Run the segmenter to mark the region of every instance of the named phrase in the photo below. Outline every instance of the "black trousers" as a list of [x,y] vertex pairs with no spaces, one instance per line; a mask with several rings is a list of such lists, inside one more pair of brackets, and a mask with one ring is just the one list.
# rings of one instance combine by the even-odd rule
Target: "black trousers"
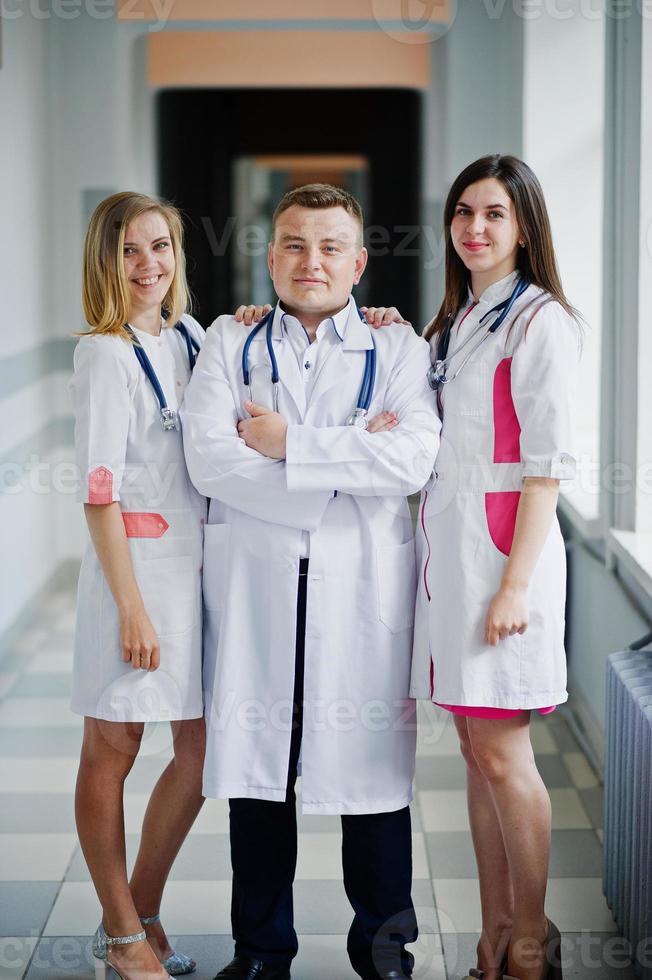
[[[293,919],[293,885],[297,856],[297,831],[295,785],[301,742],[302,724],[306,606],[308,559],[301,559],[299,573],[293,722],[285,803],[239,798],[230,800],[230,834],[233,875],[232,925],[236,954],[252,956],[276,967],[288,967],[298,948]],[[404,945],[417,939],[417,924],[411,897],[412,864],[410,811],[408,806],[396,812],[342,816],[343,845],[342,854],[344,888],[355,913],[348,937],[347,948],[353,969],[366,980],[374,980],[385,971],[398,970],[409,977],[414,960]]]

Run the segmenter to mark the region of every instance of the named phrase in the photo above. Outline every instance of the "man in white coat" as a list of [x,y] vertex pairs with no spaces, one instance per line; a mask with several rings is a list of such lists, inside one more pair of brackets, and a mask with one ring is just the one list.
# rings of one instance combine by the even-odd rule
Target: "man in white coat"
[[[209,330],[186,394],[182,418],[188,469],[196,488],[211,500],[204,544],[206,747],[204,795],[230,800],[235,958],[217,976],[234,980],[285,980],[298,945],[293,923],[292,887],[298,852],[294,784],[299,771],[304,814],[342,814],[344,885],[355,914],[346,945],[354,970],[366,980],[410,975],[413,961],[404,945],[417,938],[411,895],[411,831],[408,805],[412,797],[416,729],[414,703],[408,698],[416,579],[413,533],[406,497],[428,481],[438,448],[439,422],[425,376],[430,364],[427,344],[406,327],[373,332],[360,316],[350,293],[366,266],[360,205],[346,191],[325,185],[310,185],[287,193],[275,211],[268,262],[279,303],[246,346],[248,330],[231,316],[221,316]],[[398,424],[373,433],[347,421],[368,409],[369,419],[386,409],[396,414]]]

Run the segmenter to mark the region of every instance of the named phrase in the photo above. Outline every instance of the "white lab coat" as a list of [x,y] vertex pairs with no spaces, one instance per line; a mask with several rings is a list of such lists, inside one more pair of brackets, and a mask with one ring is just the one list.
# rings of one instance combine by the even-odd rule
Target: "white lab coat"
[[[281,802],[286,796],[295,657],[298,560],[303,530],[311,532],[305,643],[305,697],[301,771],[303,812],[355,814],[398,810],[411,800],[415,742],[414,703],[408,699],[416,577],[413,531],[405,495],[422,488],[431,471],[437,448],[439,424],[426,382],[428,346],[408,328],[398,326],[376,332],[378,366],[370,418],[384,408],[398,412],[400,424],[396,431],[372,435],[344,424],[357,400],[372,334],[351,303],[342,342],[334,347],[319,370],[308,402],[297,358],[283,332],[279,307],[274,313],[273,340],[280,371],[279,410],[289,423],[286,461],[271,460],[248,448],[236,431],[237,420],[247,417],[241,358],[248,330],[229,316],[220,317],[210,329],[184,402],[183,421],[188,469],[197,489],[211,499],[204,546],[205,684],[208,738],[203,791],[209,797],[251,797]],[[250,364],[259,366],[256,400],[261,401],[260,372],[269,372],[264,329],[250,347]]]
[[[155,392],[128,342],[116,336],[91,336],[80,338],[74,353],[74,373],[70,386],[75,416],[75,446],[80,478],[80,500],[85,503],[120,502],[136,578],[148,614],[161,642],[160,668],[152,672],[135,670],[121,659],[117,608],[90,538],[83,559],[79,581],[71,710],[77,713],[111,721],[162,721],[201,717],[203,710],[201,678],[201,587],[202,533],[207,504],[190,483],[185,465],[181,431],[163,431]],[[191,372],[184,338],[172,327],[164,327],[159,338],[134,330],[153,366],[170,407],[177,410]],[[190,316],[182,320],[201,345],[205,331]]]
[[[508,637],[493,648],[484,642],[484,627],[490,602],[498,589],[513,536],[517,508],[524,477],[573,478],[575,470],[573,418],[580,333],[573,319],[555,302],[545,304],[526,327],[533,311],[546,297],[538,288],[531,285],[516,303],[505,324],[483,344],[460,373],[444,390],[444,413],[440,451],[432,480],[423,491],[417,533],[419,576],[411,695],[446,704],[514,709],[548,707],[567,700],[564,625],[566,568],[564,542],[555,516],[531,579],[528,592],[529,626],[525,634]],[[510,295],[516,280],[516,272],[488,288],[466,316],[474,298],[470,295],[453,328],[449,354],[469,337],[485,313]],[[476,341],[472,340],[448,371],[450,376]]]

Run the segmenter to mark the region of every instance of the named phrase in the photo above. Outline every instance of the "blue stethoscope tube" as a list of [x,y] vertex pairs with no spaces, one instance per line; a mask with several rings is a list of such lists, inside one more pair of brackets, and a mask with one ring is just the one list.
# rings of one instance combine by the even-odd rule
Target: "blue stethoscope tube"
[[[161,421],[164,431],[174,430],[178,428],[177,412],[168,406],[164,393],[149,357],[142,346],[137,343],[132,346],[135,354],[154,390],[157,399],[159,403]],[[183,336],[186,345],[191,373],[194,368],[197,354],[201,351],[199,344],[191,335],[184,324],[180,322],[173,327]],[[132,329],[127,324],[126,329],[134,339],[136,339]]]
[[[430,387],[440,395],[442,387],[457,377],[472,356],[491,334],[495,333],[505,321],[517,299],[526,291],[530,284],[527,280],[519,277],[514,289],[508,298],[487,311],[480,320],[477,328],[449,357],[448,352],[453,325],[452,321],[444,330],[437,346],[436,363],[430,367],[427,373],[427,377]],[[469,352],[453,375],[449,378],[446,373],[451,360],[460,353],[465,346],[472,340],[488,318],[497,312],[498,315],[477,343]]]
[[[273,410],[278,412],[278,385],[280,378],[277,359],[273,348],[272,333],[274,310],[272,310],[251,330],[244,344],[242,355],[242,369],[244,384],[249,390],[249,396],[251,401],[251,377],[249,367],[249,352],[251,344],[261,329],[265,326],[266,334],[266,343],[271,369],[271,379],[273,387]],[[367,428],[367,416],[373,396],[376,374],[376,350],[375,341],[372,336],[373,347],[366,351],[363,379],[355,409],[347,419],[346,424],[362,428]],[[361,320],[365,316],[358,310]]]

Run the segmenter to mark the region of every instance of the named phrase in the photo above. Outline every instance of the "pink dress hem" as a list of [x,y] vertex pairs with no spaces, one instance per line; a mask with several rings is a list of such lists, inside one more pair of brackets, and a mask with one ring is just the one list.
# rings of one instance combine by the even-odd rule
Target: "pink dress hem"
[[440,707],[454,714],[469,717],[497,719],[516,716],[525,710],[536,710],[539,714],[544,715],[552,713],[556,709],[556,705],[531,709],[503,709],[491,707],[468,706],[452,705],[434,702]]

